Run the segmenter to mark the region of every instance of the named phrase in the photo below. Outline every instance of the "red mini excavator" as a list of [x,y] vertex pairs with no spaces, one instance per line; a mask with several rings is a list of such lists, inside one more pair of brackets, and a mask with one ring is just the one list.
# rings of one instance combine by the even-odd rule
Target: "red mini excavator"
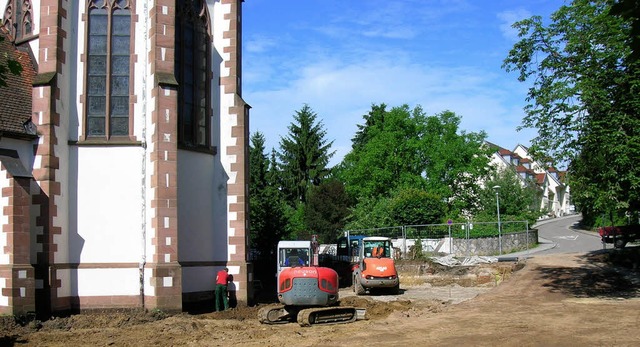
[[314,237],[312,241],[279,241],[278,250],[277,296],[281,305],[265,307],[259,310],[259,319],[262,324],[275,324],[296,321],[302,326],[309,326],[319,324],[333,324],[354,322],[357,318],[357,310],[353,307],[337,307],[339,296],[338,273],[332,269],[318,266],[318,244]]

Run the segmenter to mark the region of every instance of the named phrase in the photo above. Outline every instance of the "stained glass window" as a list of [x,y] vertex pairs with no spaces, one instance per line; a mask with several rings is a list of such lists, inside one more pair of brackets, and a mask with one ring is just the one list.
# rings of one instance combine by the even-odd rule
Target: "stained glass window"
[[125,136],[129,135],[129,101],[130,79],[130,40],[131,22],[130,5],[128,0],[118,0],[114,3],[101,0],[90,0],[89,5],[87,81],[86,96],[87,100],[86,117],[86,137],[98,137]]
[[176,22],[176,33],[175,74],[178,81],[178,140],[182,147],[201,147],[208,148],[211,142],[210,137],[210,117],[209,113],[210,105],[209,97],[210,93],[209,73],[210,69],[209,57],[210,47],[210,37],[208,31],[209,20],[207,15],[206,4],[201,0],[187,0],[178,3]]

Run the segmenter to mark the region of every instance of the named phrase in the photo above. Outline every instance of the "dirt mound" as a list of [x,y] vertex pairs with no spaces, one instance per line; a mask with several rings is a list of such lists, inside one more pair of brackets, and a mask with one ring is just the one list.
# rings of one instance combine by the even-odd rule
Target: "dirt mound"
[[237,307],[227,310],[219,312],[213,312],[195,315],[194,317],[201,319],[208,319],[219,320],[226,319],[241,321],[255,319],[258,317],[258,312],[261,307],[266,306],[266,304],[262,304],[254,306],[246,306],[240,305]]
[[16,340],[21,336],[28,335],[32,331],[36,330],[35,324],[30,324],[21,317],[7,316],[0,316],[0,346],[8,346],[12,345],[12,342]]
[[366,308],[366,315],[367,319],[382,319],[388,317],[393,311],[405,311],[411,308],[413,304],[410,300],[402,300],[387,302],[377,301],[369,298],[350,296],[341,300],[340,305],[343,306],[350,306],[358,308]]
[[164,319],[168,316],[162,312],[157,310],[149,311],[137,311],[113,312],[100,312],[72,315],[68,317],[53,317],[49,320],[39,323],[35,323],[41,325],[37,328],[42,331],[57,330],[86,329],[97,327],[110,328],[121,328],[140,325]]

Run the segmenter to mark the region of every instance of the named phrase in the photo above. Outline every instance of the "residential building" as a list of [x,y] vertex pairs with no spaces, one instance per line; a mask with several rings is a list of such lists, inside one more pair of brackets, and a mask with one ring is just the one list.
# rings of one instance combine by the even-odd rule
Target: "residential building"
[[571,203],[570,187],[566,181],[566,171],[561,171],[554,167],[549,165],[544,165],[534,160],[525,146],[521,145],[517,145],[514,150],[509,150],[487,142],[488,145],[496,149],[491,159],[491,164],[499,169],[511,169],[522,180],[523,184],[527,181],[534,182],[539,189],[540,205],[541,211],[546,211],[548,217],[555,217],[573,213],[575,212]]
[[2,209],[0,239],[0,314],[11,314],[131,308],[179,311],[191,304],[213,299],[216,272],[223,267],[230,268],[232,297],[241,303],[251,300],[252,269],[247,260],[248,240],[248,157],[249,107],[242,98],[241,33],[242,0],[62,0],[0,0],[3,17],[0,31],[5,40],[0,44],[1,54],[19,61],[24,69],[20,76],[7,75],[9,87],[0,87],[0,180]]

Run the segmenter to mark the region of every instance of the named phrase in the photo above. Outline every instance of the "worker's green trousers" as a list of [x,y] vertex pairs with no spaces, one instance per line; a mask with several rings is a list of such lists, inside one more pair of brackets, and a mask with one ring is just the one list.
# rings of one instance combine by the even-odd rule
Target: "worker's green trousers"
[[225,285],[217,284],[215,292],[215,310],[217,311],[221,311],[225,310],[229,308],[227,294],[227,286]]

